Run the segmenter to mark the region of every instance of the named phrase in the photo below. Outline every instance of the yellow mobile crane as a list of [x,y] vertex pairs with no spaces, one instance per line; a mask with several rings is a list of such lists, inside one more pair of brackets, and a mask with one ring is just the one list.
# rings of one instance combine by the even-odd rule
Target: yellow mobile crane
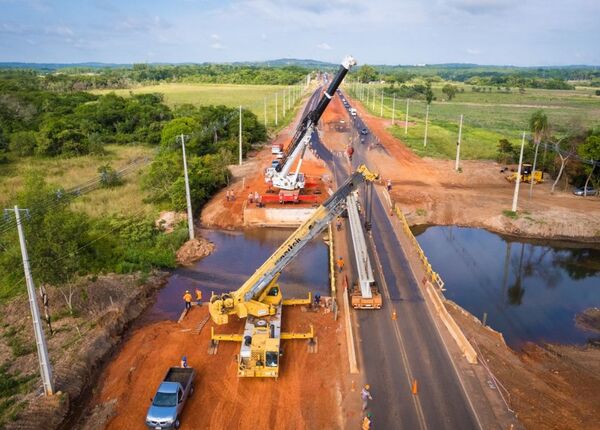
[[280,343],[281,339],[308,339],[314,337],[313,329],[308,333],[281,333],[281,315],[283,305],[310,304],[312,298],[302,299],[283,300],[281,290],[277,283],[280,273],[305,245],[325,228],[333,219],[344,211],[346,204],[346,197],[364,181],[372,182],[377,179],[377,175],[369,171],[366,166],[361,165],[266,261],[254,273],[237,291],[217,295],[213,293],[209,305],[210,316],[216,324],[227,324],[230,315],[236,315],[240,318],[247,318],[243,335],[235,334],[215,334],[213,329],[211,335],[212,341],[241,341],[240,352],[238,358],[238,377],[277,377],[279,369]]

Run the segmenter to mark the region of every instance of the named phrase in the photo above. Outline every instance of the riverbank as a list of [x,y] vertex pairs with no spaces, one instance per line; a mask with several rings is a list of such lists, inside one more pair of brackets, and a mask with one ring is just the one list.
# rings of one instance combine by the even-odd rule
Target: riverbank
[[598,428],[598,406],[600,402],[600,348],[591,345],[581,346],[527,343],[519,353],[507,346],[501,333],[482,325],[480,321],[451,301],[447,301],[445,305],[478,353],[481,361],[489,370],[489,383],[490,389],[502,391],[506,401],[506,407],[512,409],[521,423],[528,429],[567,429]]
[[[569,186],[560,181],[553,195],[551,189],[552,180],[545,176],[545,183],[534,185],[531,198],[529,184],[521,183],[517,214],[511,212],[514,188],[514,183],[509,183],[505,177],[509,172],[500,173],[504,166],[492,161],[464,160],[460,162],[460,171],[455,171],[455,161],[419,157],[389,132],[391,121],[370,115],[359,103],[354,103],[371,133],[376,135],[385,150],[374,150],[369,153],[370,167],[376,170],[384,180],[390,179],[392,183],[391,198],[402,207],[411,225],[428,224],[485,228],[495,232],[535,238],[560,239],[600,243],[600,198],[594,197],[585,198],[573,195]],[[338,116],[332,120],[348,120],[349,116],[337,98],[330,106],[329,114]]]
[[154,272],[148,275],[140,274],[94,276],[80,279],[72,284],[61,288],[47,288],[52,322],[53,335],[49,335],[46,324],[47,341],[54,374],[56,396],[41,397],[41,383],[35,346],[31,332],[31,320],[27,297],[21,296],[9,302],[0,309],[2,325],[0,329],[0,361],[3,371],[2,377],[7,389],[3,392],[2,411],[0,427],[7,429],[47,429],[68,428],[74,412],[81,406],[97,378],[99,369],[120,343],[128,327],[152,303],[155,292],[165,284],[167,272]]

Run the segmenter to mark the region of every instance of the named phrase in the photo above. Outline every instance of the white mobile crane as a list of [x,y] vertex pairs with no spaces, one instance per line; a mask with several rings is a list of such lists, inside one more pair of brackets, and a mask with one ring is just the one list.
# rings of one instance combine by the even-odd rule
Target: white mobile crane
[[323,230],[334,218],[342,213],[346,207],[346,197],[363,182],[374,182],[378,176],[370,171],[362,164],[274,253],[270,256],[238,290],[218,295],[213,293],[209,305],[209,312],[212,319],[216,324],[227,324],[230,315],[236,315],[240,318],[247,318],[243,335],[235,334],[214,334],[214,326],[211,333],[211,341],[241,341],[240,352],[238,358],[238,377],[277,377],[279,369],[280,343],[281,339],[307,339],[315,337],[313,330],[307,333],[281,333],[281,317],[283,305],[310,304],[312,298],[283,300],[281,291],[277,281],[282,271],[307,243]]
[[[341,64],[339,69],[328,88],[321,98],[317,106],[303,117],[290,144],[286,150],[282,159],[273,167],[267,168],[265,174],[265,181],[269,184],[279,189],[291,191],[304,188],[305,184],[305,180],[304,176],[300,171],[305,151],[311,140],[314,129],[326,108],[346,75],[352,66],[356,65],[355,59],[351,56],[347,56]],[[294,172],[290,173],[293,166],[296,161],[298,162]]]

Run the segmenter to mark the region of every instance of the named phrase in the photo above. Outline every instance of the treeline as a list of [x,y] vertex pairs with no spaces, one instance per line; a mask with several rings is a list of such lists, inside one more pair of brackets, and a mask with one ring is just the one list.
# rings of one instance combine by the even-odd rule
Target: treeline
[[1,148],[22,156],[41,155],[39,156],[78,155],[102,152],[103,144],[114,143],[121,144],[132,143],[159,144],[162,124],[172,118],[171,110],[164,104],[160,94],[146,94],[136,95],[126,98],[111,94],[99,96],[84,92],[57,92],[45,90],[42,85],[36,85],[35,80],[26,79],[19,82],[12,80],[0,80],[0,141],[4,142]]
[[67,68],[41,74],[40,71],[10,69],[2,71],[3,76],[22,75],[36,77],[40,74],[39,86],[45,89],[53,91],[85,91],[99,89],[117,89],[128,88],[135,85],[154,84],[162,82],[187,82],[210,83],[291,85],[303,79],[309,73],[307,69],[297,66],[275,67],[223,65],[218,64],[202,65],[158,65],[136,64],[129,68],[95,68],[88,71],[84,69],[71,69]]
[[404,83],[419,78],[436,81],[447,80],[466,83],[479,86],[538,88],[551,89],[574,89],[572,85],[567,82],[571,80],[590,81],[592,85],[600,81],[600,70],[592,67],[570,68],[526,68],[508,67],[455,65],[439,66],[374,66],[364,65],[359,67],[354,77],[362,82],[384,81],[388,83]]
[[[156,146],[157,154],[141,180],[148,201],[158,208],[181,210],[185,208],[185,197],[180,135],[185,134],[192,203],[196,212],[220,188],[229,182],[228,165],[238,158],[239,111],[225,106],[198,107],[183,105],[173,110],[164,104],[159,94],[136,95],[125,98],[112,94],[97,96],[82,92],[56,92],[45,90],[35,77],[27,76],[17,79],[0,79],[0,159],[7,164],[23,157],[67,157],[83,154],[104,152],[106,144],[140,144]],[[151,217],[140,215],[127,217],[116,214],[99,218],[93,218],[70,207],[71,196],[66,196],[59,184],[46,184],[41,171],[27,176],[23,190],[9,197],[8,201],[29,209],[32,216],[25,224],[29,251],[36,281],[58,285],[67,282],[74,276],[90,273],[109,272],[123,273],[160,267],[175,267],[175,250],[186,240],[186,226],[179,226],[173,234],[164,234]],[[23,291],[19,283],[23,272],[15,226],[5,220],[0,222],[0,299]],[[266,140],[267,131],[253,112],[244,110],[242,116],[244,154],[256,144]],[[102,186],[117,187],[122,183],[110,166],[102,166],[99,170]]]

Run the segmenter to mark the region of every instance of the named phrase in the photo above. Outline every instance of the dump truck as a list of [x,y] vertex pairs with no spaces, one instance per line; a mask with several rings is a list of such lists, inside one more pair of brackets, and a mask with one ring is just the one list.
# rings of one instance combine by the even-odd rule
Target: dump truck
[[[523,164],[522,167],[521,178],[521,182],[525,182],[527,183],[531,182],[532,178],[532,164]],[[543,172],[539,170],[536,170],[534,176],[534,183],[543,183]],[[514,172],[505,178],[510,182],[515,182],[518,176],[518,172]]]
[[195,370],[191,368],[170,367],[159,386],[156,393],[151,401],[151,405],[148,410],[146,418],[146,426],[153,429],[177,429],[180,425],[180,416],[187,400],[192,394],[194,390],[193,382],[195,377]]

